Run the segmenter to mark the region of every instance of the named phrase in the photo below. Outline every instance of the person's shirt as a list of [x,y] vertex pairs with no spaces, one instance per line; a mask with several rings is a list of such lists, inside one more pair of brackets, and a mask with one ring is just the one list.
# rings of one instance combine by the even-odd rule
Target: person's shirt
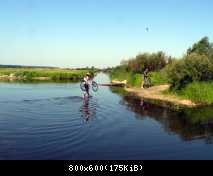
[[146,69],[143,74],[144,77],[147,77],[148,75],[148,71]]
[[86,84],[91,84],[92,82],[92,81],[89,76],[85,76],[87,77],[84,77],[84,80]]

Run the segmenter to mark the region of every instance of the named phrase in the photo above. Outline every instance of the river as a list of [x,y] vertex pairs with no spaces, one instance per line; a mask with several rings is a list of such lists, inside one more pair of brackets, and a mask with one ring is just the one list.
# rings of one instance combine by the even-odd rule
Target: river
[[[22,83],[16,82],[12,83],[0,82],[0,160],[21,159],[21,160],[32,159],[37,159],[90,160],[147,160],[158,159],[162,160],[167,159],[213,159],[213,119],[212,108],[175,112],[140,100],[135,97],[120,94],[119,90],[106,87],[100,87],[98,93],[93,93],[93,97],[88,100],[84,100],[79,87],[79,83]],[[94,79],[99,83],[106,83],[110,81],[107,75],[101,73]]]

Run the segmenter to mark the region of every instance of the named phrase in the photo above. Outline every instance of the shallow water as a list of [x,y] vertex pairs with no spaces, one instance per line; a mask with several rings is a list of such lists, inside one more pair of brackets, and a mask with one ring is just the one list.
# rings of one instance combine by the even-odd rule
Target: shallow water
[[[0,83],[0,159],[86,159],[138,159],[142,160],[149,159],[213,159],[213,146],[212,142],[213,128],[213,117],[212,108],[208,108],[200,110],[191,110],[175,112],[141,101],[134,97],[120,95],[117,90],[106,87],[101,87],[97,93],[93,93],[93,97],[89,99],[84,99],[77,83],[44,83],[40,84],[34,83]],[[109,80],[107,76],[103,74],[99,74],[96,78],[97,83],[107,83]]]

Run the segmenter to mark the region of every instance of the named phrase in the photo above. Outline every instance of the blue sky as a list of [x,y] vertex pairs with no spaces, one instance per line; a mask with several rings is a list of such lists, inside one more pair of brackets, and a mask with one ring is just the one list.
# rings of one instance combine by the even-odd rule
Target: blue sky
[[[160,50],[164,50],[167,54],[178,57],[182,56],[188,47],[201,38],[207,35],[213,42],[213,25],[212,21],[213,17],[213,0],[110,0],[11,0],[0,0],[0,64],[39,65],[44,66],[44,65],[64,67],[74,67],[95,66],[102,67],[111,66],[119,64],[121,60],[133,57],[139,53],[146,52],[154,52]],[[146,31],[146,27],[149,27],[149,32]]]

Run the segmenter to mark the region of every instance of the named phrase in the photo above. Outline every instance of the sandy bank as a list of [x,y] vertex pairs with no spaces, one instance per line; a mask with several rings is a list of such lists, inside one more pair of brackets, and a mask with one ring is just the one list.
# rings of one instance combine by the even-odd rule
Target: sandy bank
[[166,95],[162,93],[164,91],[168,89],[169,89],[169,85],[161,85],[159,86],[154,86],[150,88],[146,89],[138,88],[125,88],[127,92],[132,93],[137,96],[143,99],[153,100],[157,100],[161,102],[163,106],[170,105],[180,106],[191,107],[195,107],[199,106],[199,105],[191,101],[192,100],[181,99],[175,96],[170,95]]
[[[163,90],[164,91],[168,90],[170,86],[168,85],[160,85],[158,86],[154,86],[147,89],[139,88],[130,88],[126,86],[125,85],[125,90],[130,93],[142,99],[157,101],[161,106],[169,107],[173,106],[192,107],[196,107],[201,105],[195,103],[190,100],[184,99],[182,99],[174,95],[171,95],[163,94]],[[127,84],[126,81],[114,81],[113,79],[112,83],[115,83]]]

